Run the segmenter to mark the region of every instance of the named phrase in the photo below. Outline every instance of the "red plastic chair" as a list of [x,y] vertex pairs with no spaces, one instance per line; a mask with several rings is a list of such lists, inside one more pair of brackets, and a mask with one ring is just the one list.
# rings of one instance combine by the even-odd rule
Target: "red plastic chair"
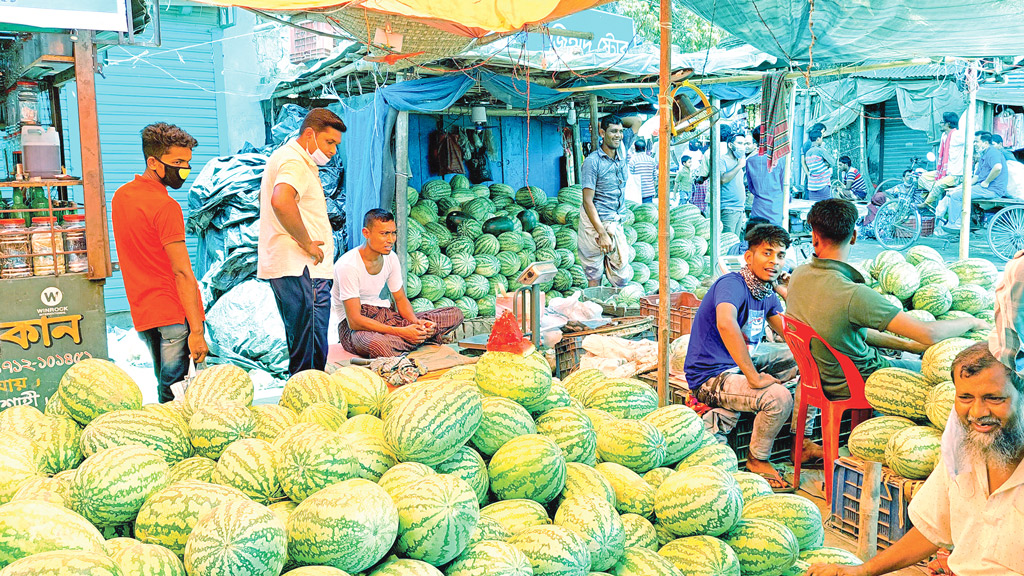
[[[800,373],[800,400],[797,410],[796,431],[792,453],[794,461],[794,486],[799,487],[804,434],[809,404],[821,409],[823,447],[825,466],[825,495],[827,503],[831,504],[833,485],[833,472],[834,462],[838,458],[840,425],[844,412],[850,409],[853,427],[872,416],[872,409],[864,395],[864,380],[850,358],[834,349],[808,325],[784,314],[784,338],[794,356]],[[822,343],[835,357],[839,363],[850,390],[851,397],[845,400],[830,401],[823,392],[818,367],[810,349],[811,341],[815,339]]]

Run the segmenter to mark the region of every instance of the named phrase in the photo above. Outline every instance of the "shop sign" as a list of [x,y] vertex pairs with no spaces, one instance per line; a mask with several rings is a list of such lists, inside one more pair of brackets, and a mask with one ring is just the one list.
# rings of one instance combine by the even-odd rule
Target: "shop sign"
[[127,0],[0,0],[0,22],[44,28],[56,28],[128,32]]

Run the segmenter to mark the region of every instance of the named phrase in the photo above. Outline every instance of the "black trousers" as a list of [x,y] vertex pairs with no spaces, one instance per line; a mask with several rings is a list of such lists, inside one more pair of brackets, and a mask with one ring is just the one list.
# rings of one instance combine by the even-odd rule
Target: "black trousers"
[[301,276],[276,278],[269,280],[280,313],[284,323],[289,353],[289,375],[310,369],[325,370],[328,353],[328,326],[330,314],[332,279],[311,279],[307,267]]

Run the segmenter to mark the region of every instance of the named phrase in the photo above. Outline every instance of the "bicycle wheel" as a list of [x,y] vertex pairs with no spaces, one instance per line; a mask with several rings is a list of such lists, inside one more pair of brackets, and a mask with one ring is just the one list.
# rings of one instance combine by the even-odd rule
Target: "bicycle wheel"
[[874,221],[874,232],[879,243],[886,248],[896,250],[904,250],[916,242],[920,235],[921,229],[921,220],[919,212],[907,202],[898,200],[885,203],[879,210]]
[[1001,210],[992,217],[988,227],[988,235],[989,243],[993,253],[1005,261],[1010,260],[1019,251],[1024,249],[1024,206],[1008,206]]

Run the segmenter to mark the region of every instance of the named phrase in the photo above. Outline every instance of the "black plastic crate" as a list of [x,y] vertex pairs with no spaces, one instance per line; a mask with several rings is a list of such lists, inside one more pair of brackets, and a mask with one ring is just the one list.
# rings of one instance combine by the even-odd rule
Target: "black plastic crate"
[[[746,463],[755,414],[750,412],[739,412],[740,416],[736,426],[727,436],[727,442],[736,454],[741,468]],[[793,442],[793,435],[790,430],[790,426],[787,422],[776,438],[772,448],[770,462],[790,461]],[[840,431],[840,446],[844,446],[847,442],[851,428],[851,412],[846,412],[841,422]],[[816,442],[820,443],[822,435],[820,416],[816,419],[812,439]]]
[[[828,522],[829,527],[843,535],[853,539],[858,539],[860,500],[864,474],[864,463],[860,459],[849,457],[836,459],[833,471],[833,495],[830,518]],[[880,491],[880,502],[878,514],[877,541],[879,549],[887,548],[897,541],[913,527],[908,512],[908,502],[901,484],[885,480],[884,473]]]

